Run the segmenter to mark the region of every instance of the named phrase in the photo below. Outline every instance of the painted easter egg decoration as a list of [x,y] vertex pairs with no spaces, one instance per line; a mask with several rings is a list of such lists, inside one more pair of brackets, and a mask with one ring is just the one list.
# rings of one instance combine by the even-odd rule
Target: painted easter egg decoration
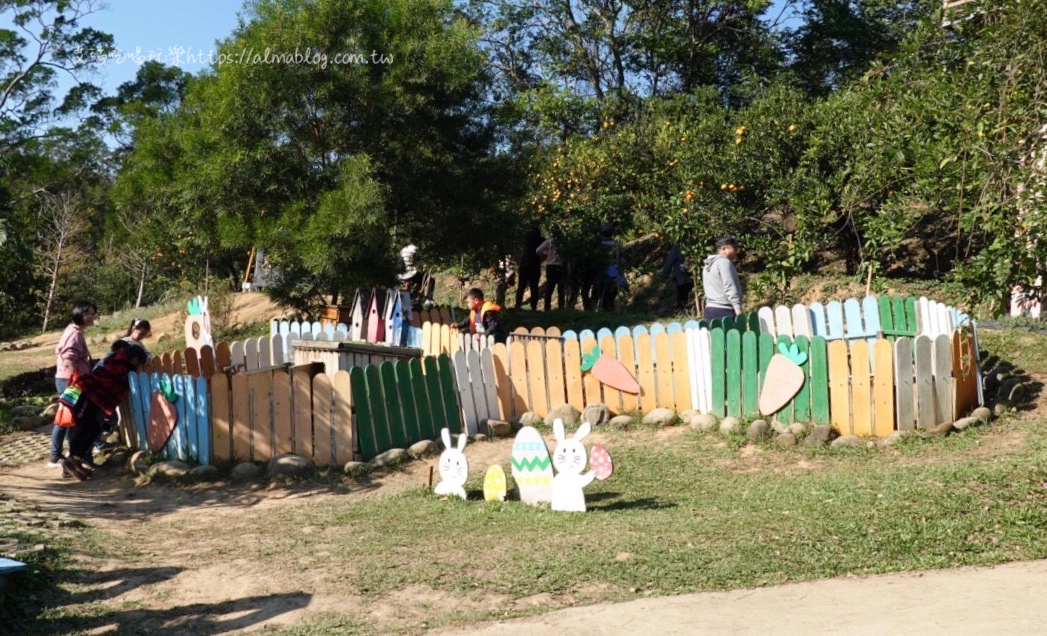
[[612,475],[614,469],[612,460],[606,448],[600,444],[592,446],[590,453],[590,465],[595,474],[596,478],[600,480],[605,480]]
[[511,453],[511,473],[518,487],[521,501],[533,505],[543,502],[551,502],[552,494],[553,469],[548,448],[543,438],[535,428],[527,426],[522,428],[516,436]]
[[486,473],[483,486],[484,497],[486,501],[504,501],[506,496],[507,488],[506,476],[503,469],[500,465],[491,465]]

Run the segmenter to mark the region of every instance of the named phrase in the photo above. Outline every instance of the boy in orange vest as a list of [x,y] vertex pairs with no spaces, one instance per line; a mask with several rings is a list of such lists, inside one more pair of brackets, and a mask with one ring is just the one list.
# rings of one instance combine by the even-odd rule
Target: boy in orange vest
[[504,343],[507,337],[506,331],[500,320],[500,306],[492,302],[485,301],[482,290],[478,288],[471,288],[467,294],[467,301],[470,312],[469,317],[456,325],[459,332],[463,333],[467,330],[475,336],[494,336],[495,342]]

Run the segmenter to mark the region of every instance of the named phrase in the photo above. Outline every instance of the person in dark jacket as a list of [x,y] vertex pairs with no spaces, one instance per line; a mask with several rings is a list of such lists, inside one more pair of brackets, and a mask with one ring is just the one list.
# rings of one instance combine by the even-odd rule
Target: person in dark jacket
[[458,331],[464,333],[468,331],[476,337],[494,336],[495,342],[504,343],[507,338],[507,333],[500,319],[500,306],[492,302],[485,301],[483,293],[479,288],[471,288],[467,294],[467,300],[470,311],[470,316],[457,324]]
[[525,290],[530,290],[530,295],[528,301],[533,312],[537,309],[539,283],[541,275],[541,260],[536,250],[544,243],[544,238],[537,227],[532,226],[526,233],[524,239],[524,249],[517,266],[518,278],[518,285],[516,295],[516,308],[521,309]]
[[129,392],[128,373],[138,370],[146,361],[145,349],[120,340],[113,344],[112,351],[88,374],[80,377],[63,393],[62,400],[73,409],[74,425],[69,432],[70,457],[60,459],[64,473],[82,480],[90,477],[92,469],[92,447],[101,430],[106,416],[111,416]]

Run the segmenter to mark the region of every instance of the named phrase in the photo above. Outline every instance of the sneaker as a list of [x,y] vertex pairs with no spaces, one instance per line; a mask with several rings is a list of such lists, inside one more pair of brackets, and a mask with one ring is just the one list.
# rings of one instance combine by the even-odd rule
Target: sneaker
[[58,468],[62,467],[61,458],[49,458],[47,462],[47,468]]
[[118,445],[116,443],[108,442],[100,442],[94,446],[94,450],[98,452],[103,452],[115,449]]

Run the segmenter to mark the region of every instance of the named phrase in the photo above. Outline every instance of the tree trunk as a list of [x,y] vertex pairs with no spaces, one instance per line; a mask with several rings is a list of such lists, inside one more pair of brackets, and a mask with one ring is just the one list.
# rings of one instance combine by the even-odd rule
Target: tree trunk
[[60,268],[61,258],[61,244],[59,244],[57,253],[54,262],[54,267],[52,272],[50,284],[46,302],[42,328],[42,332],[46,332],[48,326],[57,284],[57,280]]
[[146,275],[147,267],[145,262],[143,262],[140,277],[138,290],[135,307],[137,309],[141,307],[142,300],[144,293],[144,287]]

